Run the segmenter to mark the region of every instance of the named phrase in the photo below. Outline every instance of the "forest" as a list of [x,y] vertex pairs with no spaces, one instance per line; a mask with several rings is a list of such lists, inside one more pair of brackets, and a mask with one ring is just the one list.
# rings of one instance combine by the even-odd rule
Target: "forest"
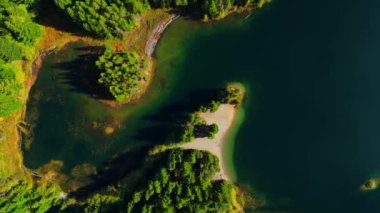
[[177,211],[186,212],[228,212],[235,210],[241,206],[234,206],[234,200],[233,191],[237,189],[231,184],[223,180],[213,180],[213,178],[219,170],[219,161],[217,157],[209,153],[195,150],[187,150],[173,149],[164,153],[167,157],[152,179],[148,179],[146,183],[138,190],[132,194],[127,205],[127,212],[173,212]]
[[0,212],[46,212],[54,206],[58,206],[62,204],[62,199],[60,199],[60,195],[64,195],[59,187],[53,184],[45,183],[37,186],[25,181],[11,181],[4,183],[0,181],[0,184],[4,185],[0,188],[5,191],[0,196]]
[[[24,92],[24,88],[23,84],[25,80],[25,76],[22,67],[21,59],[31,59],[34,53],[34,49],[42,35],[42,27],[32,21],[32,17],[28,12],[27,5],[19,4],[18,1],[12,1],[4,0],[0,2],[0,117],[7,117],[22,106],[21,100],[20,100]],[[30,5],[34,2],[32,1],[24,1]]]
[[[73,197],[63,192],[61,188],[54,184],[45,183],[34,186],[26,182],[9,182],[4,188],[6,189],[0,197],[0,212],[45,212],[49,211],[76,212],[88,212],[88,213],[121,211],[134,212],[222,212],[241,211],[248,197],[245,195],[238,195],[239,188],[224,180],[214,180],[215,175],[219,170],[219,161],[217,157],[207,152],[195,150],[191,150],[171,149],[153,157],[147,157],[145,164],[149,164],[152,168],[148,175],[140,179],[137,186],[129,186],[127,182],[119,181],[91,194],[86,199]],[[134,191],[128,191],[127,188],[134,188]],[[111,188],[111,191],[106,188]]]
[[72,211],[85,212],[116,212],[120,211],[133,212],[234,212],[240,212],[249,198],[244,194],[238,194],[239,190],[236,186],[224,180],[215,180],[214,178],[219,169],[219,161],[217,157],[207,152],[195,150],[191,150],[171,149],[153,157],[149,156],[144,162],[151,168],[145,176],[140,178],[134,186],[128,186],[128,180],[121,180],[116,183],[119,187],[111,191],[104,189],[97,192],[94,195],[80,201],[73,202],[71,205],[66,205],[63,210],[68,212]]
[[192,1],[184,0],[127,0],[123,1],[119,0],[98,0],[94,1],[82,0],[55,0],[56,4],[62,9],[77,23],[90,33],[101,38],[121,38],[125,32],[127,32],[138,26],[137,18],[150,8],[171,8],[197,18],[201,18],[205,20],[222,18],[230,13],[230,12],[240,8],[249,7],[261,7],[268,0],[190,0]]
[[99,0],[95,1],[75,0],[55,0],[56,4],[68,14],[72,19],[83,27],[87,31],[101,38],[111,38],[115,37],[122,38],[123,33],[131,30],[137,26],[136,20],[136,16],[140,15],[149,8],[148,2],[145,0]]

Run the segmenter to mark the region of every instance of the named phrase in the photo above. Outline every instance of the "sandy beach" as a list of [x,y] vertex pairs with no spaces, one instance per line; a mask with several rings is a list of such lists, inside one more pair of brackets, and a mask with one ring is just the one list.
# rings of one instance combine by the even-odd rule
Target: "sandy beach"
[[214,123],[218,125],[219,130],[214,139],[202,138],[198,138],[191,142],[179,146],[184,149],[195,149],[200,150],[207,151],[215,155],[219,158],[220,168],[220,172],[216,174],[215,179],[220,180],[218,179],[231,180],[226,170],[226,165],[223,148],[224,146],[224,139],[233,122],[236,111],[235,106],[227,104],[222,104],[217,111],[212,113],[210,112],[200,113],[200,117],[202,117],[206,122],[209,125]]

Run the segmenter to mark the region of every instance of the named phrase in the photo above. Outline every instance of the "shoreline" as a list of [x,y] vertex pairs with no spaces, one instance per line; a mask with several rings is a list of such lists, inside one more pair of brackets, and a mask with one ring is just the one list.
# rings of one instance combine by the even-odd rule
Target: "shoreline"
[[223,139],[222,153],[224,165],[223,166],[225,171],[230,179],[230,181],[235,182],[237,179],[236,169],[234,165],[234,159],[233,161],[236,139],[235,141],[236,136],[240,129],[242,122],[243,124],[245,114],[244,110],[241,106],[237,106],[236,108],[235,106],[235,111],[231,126],[230,127],[224,136]]
[[200,117],[204,119],[208,125],[209,125],[214,123],[218,125],[219,130],[214,139],[202,138],[198,138],[191,142],[178,146],[183,149],[194,149],[198,150],[207,151],[218,157],[220,170],[214,177],[215,180],[227,180],[231,182],[233,181],[233,177],[228,168],[227,160],[226,155],[226,150],[228,143],[228,138],[235,123],[236,116],[238,112],[236,106],[228,104],[221,104],[217,111],[213,112],[204,112],[199,113]]
[[152,32],[152,33],[148,39],[145,46],[145,53],[150,59],[156,49],[158,43],[161,37],[161,36],[170,24],[181,16],[177,15],[171,15],[169,19],[157,25]]

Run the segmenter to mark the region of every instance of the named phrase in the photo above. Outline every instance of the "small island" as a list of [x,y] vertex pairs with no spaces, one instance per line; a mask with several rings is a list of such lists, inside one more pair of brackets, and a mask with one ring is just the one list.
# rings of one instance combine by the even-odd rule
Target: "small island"
[[372,191],[377,189],[379,185],[380,181],[380,179],[376,178],[371,178],[360,186],[360,190],[363,191]]

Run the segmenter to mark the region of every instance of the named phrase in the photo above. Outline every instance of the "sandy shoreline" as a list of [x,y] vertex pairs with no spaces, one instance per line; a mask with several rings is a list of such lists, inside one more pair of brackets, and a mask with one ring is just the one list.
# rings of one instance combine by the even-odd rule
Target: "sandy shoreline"
[[236,112],[236,109],[234,105],[222,104],[217,111],[213,113],[209,112],[204,113],[200,113],[200,115],[209,125],[214,123],[218,125],[219,130],[214,139],[202,138],[198,138],[191,142],[179,146],[184,149],[195,149],[200,150],[207,151],[213,154],[219,158],[220,172],[215,175],[214,179],[218,180],[222,179],[231,181],[231,178],[228,173],[227,168],[227,164],[225,156],[224,157],[225,151],[226,142],[225,138],[229,131],[233,123]]
[[160,38],[162,34],[169,25],[179,17],[178,15],[171,15],[171,17],[169,19],[155,27],[152,33],[152,34],[147,41],[145,47],[145,54],[150,57],[151,57],[155,50]]

